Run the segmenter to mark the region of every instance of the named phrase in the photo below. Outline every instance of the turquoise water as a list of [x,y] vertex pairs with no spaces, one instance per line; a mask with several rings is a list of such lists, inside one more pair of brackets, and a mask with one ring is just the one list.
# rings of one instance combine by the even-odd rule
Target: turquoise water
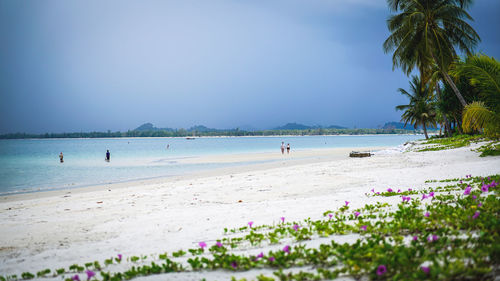
[[[197,138],[193,140],[182,138],[124,138],[102,139],[48,139],[0,140],[0,195],[93,185],[158,177],[179,175],[191,172],[234,165],[243,165],[250,163],[196,164],[179,163],[180,159],[205,155],[232,154],[259,152],[274,152],[279,153],[281,142],[290,143],[293,150],[300,150],[326,148],[378,146],[396,146],[408,141],[423,138],[419,135],[378,135],[374,136],[314,136],[292,137],[239,137]],[[111,153],[111,162],[104,161],[105,153],[108,148]],[[59,163],[59,152],[64,154],[64,164]],[[171,148],[166,149],[167,143]]]

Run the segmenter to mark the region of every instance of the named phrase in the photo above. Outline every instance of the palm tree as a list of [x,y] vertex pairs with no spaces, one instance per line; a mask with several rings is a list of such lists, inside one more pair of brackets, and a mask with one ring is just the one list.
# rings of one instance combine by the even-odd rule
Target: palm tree
[[485,133],[491,136],[495,136],[500,135],[500,63],[493,58],[483,55],[476,55],[472,56],[468,56],[465,60],[457,63],[455,68],[452,73],[459,77],[464,77],[468,79],[471,85],[475,87],[479,92],[479,97],[482,101],[474,102],[464,108],[463,120],[462,124],[464,131],[480,130],[484,129]]
[[410,85],[410,92],[406,91],[405,89],[399,88],[398,91],[409,98],[410,100],[409,104],[396,106],[396,110],[402,110],[406,111],[402,115],[401,121],[405,121],[405,126],[409,123],[413,125],[415,129],[419,126],[423,127],[424,132],[426,139],[428,139],[427,128],[429,126],[436,127],[436,113],[433,102],[432,103],[433,97],[432,91],[428,84],[423,84],[418,76],[413,76]]
[[402,12],[390,17],[387,22],[391,34],[382,45],[386,53],[393,51],[393,66],[401,68],[408,76],[416,66],[422,79],[422,83],[426,83],[429,78],[430,69],[434,63],[438,66],[445,80],[452,88],[462,105],[466,105],[465,100],[448,73],[450,66],[457,56],[455,48],[469,55],[480,40],[479,36],[466,20],[472,21],[472,17],[463,9],[472,1],[463,0],[387,0],[391,10]]

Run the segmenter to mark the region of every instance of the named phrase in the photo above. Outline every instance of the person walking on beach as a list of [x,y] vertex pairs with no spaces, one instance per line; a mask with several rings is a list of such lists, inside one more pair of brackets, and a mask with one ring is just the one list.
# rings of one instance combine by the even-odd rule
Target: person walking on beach
[[109,150],[107,150],[105,158],[105,159],[108,163],[110,160],[110,154]]
[[284,142],[282,142],[281,147],[281,153],[284,154],[285,146],[284,147]]
[[63,163],[64,162],[63,157],[63,153],[61,152],[59,156],[60,160],[60,163]]
[[287,150],[287,154],[291,153],[290,152],[290,144],[288,143],[286,148]]

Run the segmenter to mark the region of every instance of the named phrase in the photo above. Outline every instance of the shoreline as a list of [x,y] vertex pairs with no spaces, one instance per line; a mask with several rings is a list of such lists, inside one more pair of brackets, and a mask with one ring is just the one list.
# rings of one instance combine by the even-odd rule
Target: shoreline
[[[209,168],[205,170],[190,171],[183,174],[170,176],[161,176],[149,178],[133,179],[115,182],[91,184],[78,186],[56,188],[46,188],[49,190],[40,190],[19,192],[8,194],[0,194],[0,203],[7,202],[55,196],[59,196],[70,193],[74,194],[88,192],[99,191],[105,189],[129,187],[134,185],[155,184],[162,182],[169,182],[215,176],[231,173],[237,173],[255,171],[276,168],[276,163],[281,161],[280,166],[292,166],[320,162],[349,157],[348,152],[356,149],[360,150],[377,151],[389,148],[385,146],[378,147],[321,148],[302,150],[297,150],[288,155],[281,155],[280,153],[270,152],[245,153],[231,154],[219,154],[205,155],[194,157],[182,158],[180,162],[194,164],[205,163],[231,163],[235,165],[228,167]],[[253,164],[252,162],[264,161],[262,163]],[[331,153],[331,156],[324,156]]]

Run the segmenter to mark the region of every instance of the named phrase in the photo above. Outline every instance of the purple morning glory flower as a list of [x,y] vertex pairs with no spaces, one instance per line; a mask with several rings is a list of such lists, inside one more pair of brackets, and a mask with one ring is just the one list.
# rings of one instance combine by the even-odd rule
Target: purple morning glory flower
[[345,201],[345,206],[349,206],[347,205],[351,202],[348,201]]
[[376,270],[377,275],[381,276],[385,274],[387,271],[387,269],[385,265],[380,265],[379,267],[378,265],[377,272]]
[[366,231],[367,227],[367,225],[363,225],[362,227],[361,225],[361,230]]
[[283,224],[285,220],[285,217],[282,217],[280,218],[282,222]]
[[232,263],[231,261],[231,266],[233,269],[237,269],[238,265],[237,263],[233,261]]
[[257,254],[257,258],[263,258],[264,255],[262,251],[258,256]]
[[393,191],[390,187],[389,189],[388,187],[387,192],[393,192]]
[[424,215],[425,217],[429,217],[430,215],[429,211],[428,213],[427,211]]
[[459,182],[461,185],[463,183],[461,179]]
[[429,235],[428,240],[429,242],[433,242],[438,240],[439,238],[437,235],[433,234],[434,235]]
[[400,193],[402,191],[399,189],[398,188],[397,193]]
[[376,192],[377,195],[380,195],[380,192]]
[[483,185],[481,189],[482,192],[488,192],[489,188],[487,185]]
[[116,255],[118,256],[118,260],[121,261],[122,259],[122,255],[120,254]]
[[421,200],[427,199],[429,197],[425,194],[422,194],[422,199]]
[[472,197],[474,200],[478,198],[476,197],[478,196],[474,195]]
[[433,191],[429,193],[429,197],[434,197],[435,193]]
[[276,259],[272,256],[271,257],[270,256],[268,260],[270,261],[268,262],[274,262],[275,260]]
[[418,236],[414,235],[416,236],[413,236],[412,240],[415,241],[419,240],[418,239]]
[[216,244],[217,247],[219,248],[223,247],[223,244],[221,242],[217,241]]
[[300,227],[299,225],[295,224],[294,223],[293,228],[296,232]]
[[329,218],[331,219],[333,215],[332,214],[328,214]]
[[89,280],[93,277],[95,276],[95,272],[94,272],[90,270],[87,270],[85,271],[87,275],[87,280]]
[[356,211],[354,214],[356,218],[360,215],[360,214],[361,213]]
[[205,242],[199,242],[198,244],[201,249],[203,250],[207,245]]
[[248,222],[249,227],[252,228],[253,222],[254,221],[249,221],[251,222]]
[[421,269],[424,273],[429,274],[430,272],[430,267],[422,266]]
[[464,191],[463,195],[464,194],[465,195],[469,195],[471,190],[472,189],[470,185],[468,185]]
[[409,189],[407,190],[411,192],[413,190],[411,188],[407,188]]
[[74,275],[71,279],[75,281],[80,281],[79,275]]
[[374,187],[373,189],[372,187],[371,192],[375,193]]
[[290,246],[288,245],[286,245],[283,249],[284,252],[289,253],[290,253]]
[[478,207],[482,207],[482,205],[484,204],[480,203],[476,206]]
[[473,217],[471,218],[476,219],[479,217],[480,213],[479,211],[476,211],[473,216]]

